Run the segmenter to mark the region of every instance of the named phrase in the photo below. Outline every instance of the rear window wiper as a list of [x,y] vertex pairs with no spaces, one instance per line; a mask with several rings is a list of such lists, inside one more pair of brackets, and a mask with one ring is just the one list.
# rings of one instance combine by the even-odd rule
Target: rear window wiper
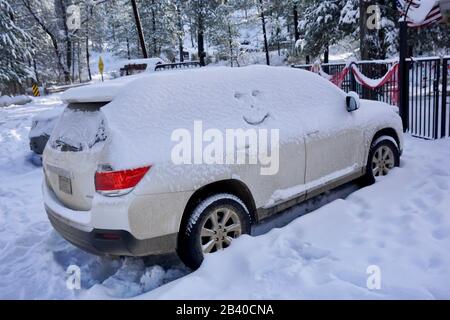
[[61,151],[66,152],[77,152],[82,151],[82,149],[81,145],[78,147],[71,145],[59,139],[57,140],[55,140],[54,146],[62,149],[61,150]]

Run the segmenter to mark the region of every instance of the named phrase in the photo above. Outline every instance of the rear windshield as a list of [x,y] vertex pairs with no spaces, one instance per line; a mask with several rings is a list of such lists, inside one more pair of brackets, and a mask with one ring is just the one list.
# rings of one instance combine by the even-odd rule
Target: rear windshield
[[106,140],[108,136],[106,119],[99,109],[107,103],[93,103],[91,104],[70,104],[64,111],[51,135],[50,142],[52,148],[60,151],[77,152],[91,149],[97,144]]

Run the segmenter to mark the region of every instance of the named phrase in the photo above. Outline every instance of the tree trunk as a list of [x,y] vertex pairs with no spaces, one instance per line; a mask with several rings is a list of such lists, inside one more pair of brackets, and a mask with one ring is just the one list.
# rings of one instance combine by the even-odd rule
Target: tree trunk
[[293,10],[293,20],[294,32],[294,36],[296,43],[300,38],[300,36],[298,28],[298,24],[299,20],[298,19],[298,10],[297,5],[298,4],[294,3]]
[[198,28],[197,32],[198,44],[198,53],[199,61],[201,66],[205,66],[206,65],[205,60],[205,56],[206,56],[204,48],[204,27],[203,14],[200,9],[198,13]]
[[127,36],[126,40],[127,48],[127,57],[129,61],[131,59],[130,48],[129,39]]
[[[329,47],[327,44],[324,54],[324,62],[325,64],[329,63]],[[323,70],[327,73],[329,73],[329,67],[325,65]]]
[[[373,1],[360,1],[360,48],[361,60],[365,60],[382,59],[384,55],[379,45],[380,43],[380,38],[383,38],[382,30],[370,29],[369,30],[367,22],[369,17],[368,11],[368,7],[376,3]],[[366,99],[372,99],[376,97],[376,91],[365,87],[362,87],[362,97]],[[377,78],[378,76],[374,73],[375,69],[371,68],[362,69],[363,72],[367,77],[372,78]]]
[[72,50],[71,60],[72,62],[72,70],[71,77],[72,81],[75,81],[75,50]]
[[233,67],[233,51],[232,36],[231,27],[229,23],[228,24],[228,38],[230,54],[231,67]]
[[81,61],[80,57],[81,53],[81,47],[79,39],[77,42],[77,57],[78,71],[78,75],[79,81],[81,84],[82,80],[82,74]]
[[[63,27],[66,46],[66,64],[68,72],[65,72],[65,82],[68,83],[72,82],[73,72],[73,65],[72,67],[73,56],[72,41],[66,21],[67,21],[66,7],[63,0],[59,1],[63,23]],[[70,71],[72,68],[72,76],[71,78]]]
[[266,64],[269,65],[270,65],[270,60],[268,44],[267,37],[266,26],[265,17],[264,13],[263,0],[259,0],[261,15],[262,27],[264,39],[264,45],[266,56]]
[[39,76],[37,69],[36,61],[34,57],[33,58],[33,68],[35,75],[36,81],[39,85],[40,81]]
[[177,15],[178,34],[179,50],[179,60],[180,62],[184,62],[184,58],[183,53],[184,50],[183,45],[183,26],[181,12],[181,4],[179,0],[177,3],[176,9]]
[[194,35],[193,29],[194,30],[193,24],[191,19],[189,16],[189,28],[191,43],[191,48],[194,48],[195,47],[194,38],[195,38]]
[[367,1],[360,0],[359,6],[360,8],[360,52],[361,60],[368,60],[369,58],[369,47],[367,41],[367,20],[368,16],[367,11],[369,4]]
[[151,11],[152,17],[152,33],[153,31],[152,38],[153,56],[155,56],[155,57],[159,55],[157,47],[158,47],[157,43],[156,32],[156,16],[154,8],[155,1],[153,0],[152,1],[152,7]]
[[145,40],[140,18],[136,2],[136,0],[131,0],[132,7],[134,15],[137,30],[140,44],[142,52],[144,58],[148,58],[147,50],[145,44]]
[[89,81],[93,80],[92,79],[92,76],[90,66],[90,60],[89,43],[89,35],[87,30],[86,37],[85,45],[86,53],[86,60],[88,73]]

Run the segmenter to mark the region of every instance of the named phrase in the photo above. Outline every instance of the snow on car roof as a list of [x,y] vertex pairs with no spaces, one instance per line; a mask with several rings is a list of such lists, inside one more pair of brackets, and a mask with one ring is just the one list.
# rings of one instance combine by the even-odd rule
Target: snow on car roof
[[147,75],[146,74],[153,71],[156,65],[165,62],[159,58],[148,58],[146,59],[134,59],[128,60],[124,66],[130,64],[147,64],[146,72],[130,76],[122,77],[109,81],[96,83],[91,85],[70,89],[63,93],[62,98],[65,103],[76,103],[99,102],[108,102],[113,100],[116,95],[120,93],[125,85]]
[[74,88],[68,90],[63,93],[61,97],[65,103],[77,103],[100,102],[109,102],[113,100],[115,96],[122,92],[125,85],[134,81],[146,75],[144,74],[136,74],[138,75],[127,76],[104,82],[101,82],[86,86]]
[[[300,122],[311,117],[311,112],[323,112],[336,119],[336,114],[345,110],[345,93],[326,80],[310,72],[284,67],[250,66],[242,68],[214,67],[175,72],[159,73],[147,78],[141,78],[124,87],[111,103],[102,108],[113,136],[109,149],[115,154],[112,165],[116,167],[135,167],[146,164],[149,160],[156,161],[167,161],[170,157],[172,144],[171,137],[173,130],[184,128],[193,131],[194,121],[202,121],[204,129],[215,128],[223,131],[227,129],[269,128],[280,129],[280,140],[299,136]],[[342,108],[332,108],[337,105]]]

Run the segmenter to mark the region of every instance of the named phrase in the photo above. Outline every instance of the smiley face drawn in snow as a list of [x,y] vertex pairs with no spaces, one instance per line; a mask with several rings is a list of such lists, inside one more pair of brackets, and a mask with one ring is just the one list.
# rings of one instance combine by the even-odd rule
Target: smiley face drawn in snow
[[270,116],[268,111],[261,107],[262,103],[261,104],[262,95],[261,91],[257,90],[253,90],[252,92],[235,92],[234,97],[237,101],[242,111],[244,121],[251,125],[258,125],[262,123]]

